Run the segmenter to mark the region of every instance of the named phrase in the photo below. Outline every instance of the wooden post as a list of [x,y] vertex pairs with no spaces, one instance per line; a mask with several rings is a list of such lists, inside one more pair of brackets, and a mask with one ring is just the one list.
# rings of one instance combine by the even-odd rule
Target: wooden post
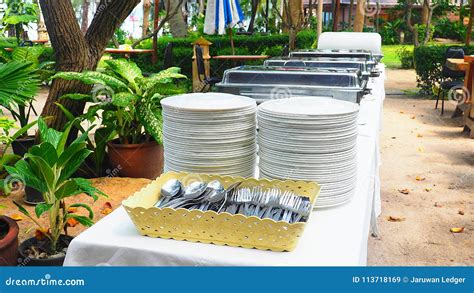
[[209,48],[212,43],[202,37],[201,37],[192,43],[193,47],[193,60],[192,65],[193,87],[193,91],[198,91],[202,88],[202,84],[199,78],[196,59],[196,53],[195,49],[196,45],[198,45],[202,48],[203,54],[204,63],[206,76],[210,76],[210,61],[211,57],[209,53]]
[[[153,26],[153,30],[156,30],[158,26],[159,18],[159,0],[154,0],[154,7]],[[153,44],[152,60],[152,64],[155,65],[158,60],[157,52],[158,48],[157,43],[157,35],[156,33],[153,37],[152,46]]]
[[466,36],[466,40],[465,42],[466,46],[468,46],[470,45],[472,29],[472,23],[474,15],[473,16],[474,8],[474,0],[471,0],[470,13],[469,19]]
[[335,0],[335,3],[333,13],[333,26],[332,30],[335,32],[339,31],[338,30],[339,15],[340,5],[340,0]]

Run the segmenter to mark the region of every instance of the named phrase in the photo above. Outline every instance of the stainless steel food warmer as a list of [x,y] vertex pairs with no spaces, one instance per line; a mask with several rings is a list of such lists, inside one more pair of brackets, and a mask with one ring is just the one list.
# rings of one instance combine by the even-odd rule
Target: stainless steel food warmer
[[341,58],[365,58],[368,71],[375,71],[375,67],[378,62],[374,57],[371,51],[366,50],[344,49],[306,49],[304,50],[299,50],[290,52],[289,57],[294,58],[305,58],[303,57],[310,58],[318,57]]
[[218,91],[246,96],[253,98],[259,103],[272,99],[282,98],[294,96],[322,96],[359,103],[364,94],[368,92],[366,88],[366,81],[361,79],[361,73],[359,69],[310,68],[294,67],[250,66],[242,66],[225,70],[222,82],[217,84]]
[[362,79],[367,80],[371,76],[377,76],[377,74],[368,71],[365,58],[340,58],[318,57],[311,58],[307,57],[298,58],[282,57],[276,57],[269,59],[265,60],[264,65],[268,66],[301,67],[331,68],[344,68],[359,69],[362,75]]

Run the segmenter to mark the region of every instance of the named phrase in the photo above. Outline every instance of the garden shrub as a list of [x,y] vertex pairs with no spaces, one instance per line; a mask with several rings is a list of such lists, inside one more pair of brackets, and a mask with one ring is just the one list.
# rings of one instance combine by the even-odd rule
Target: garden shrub
[[[422,46],[415,48],[414,53],[414,63],[417,76],[417,85],[422,93],[428,94],[432,94],[433,87],[441,80],[441,67],[444,61],[444,55],[447,49],[450,45],[428,45],[426,46]],[[474,54],[474,46],[470,46],[468,47],[463,47],[466,54]]]
[[[281,56],[283,49],[288,43],[288,36],[284,34],[276,35],[253,35],[249,36],[243,35],[237,35],[233,36],[236,55],[258,55]],[[182,73],[190,77],[192,76],[192,59],[193,53],[191,43],[197,39],[196,37],[182,38],[175,38],[168,36],[163,36],[158,39],[158,52],[162,53],[169,42],[173,42],[173,61],[176,66],[182,68]],[[221,36],[205,36],[206,39],[213,43],[210,48],[210,56],[233,54],[232,53],[229,36],[226,34]],[[137,63],[142,70],[148,72],[156,72],[162,68],[163,64],[163,56],[159,55],[158,61],[156,65],[151,64],[149,54],[131,56],[132,60]],[[300,31],[297,36],[296,45],[299,48],[311,48],[316,38],[316,33],[313,31]],[[212,76],[222,76],[224,70],[235,65],[224,60],[211,60]],[[146,40],[136,47],[147,49],[152,48],[152,44],[151,40]],[[261,64],[261,61],[247,62],[245,64]]]
[[[173,49],[173,65],[182,69],[182,73],[189,77],[192,77],[192,60],[193,52],[191,43],[193,43],[198,37],[178,38],[174,38],[170,36],[163,36],[158,39],[158,61],[154,66],[151,62],[151,58],[150,54],[140,54],[132,55],[131,58],[144,72],[159,72],[163,67],[163,53],[167,44],[171,42],[174,44]],[[281,56],[284,48],[288,43],[288,35],[284,34],[277,34],[269,35],[234,35],[235,54],[240,55],[258,55]],[[232,54],[230,40],[228,35],[205,36],[206,39],[214,44],[209,48],[211,56]],[[316,31],[305,30],[298,33],[296,43],[297,48],[311,48],[316,39]],[[212,76],[222,76],[224,70],[233,66],[233,62],[221,60],[211,60]],[[55,61],[53,48],[47,48],[40,58],[40,62],[47,61]],[[148,49],[152,49],[152,40],[150,39],[141,43],[137,48]],[[261,64],[263,61],[254,61],[244,63],[248,64]],[[111,54],[113,58],[120,58],[124,55],[116,54]]]
[[397,54],[401,62],[401,68],[405,69],[409,69],[414,68],[414,61],[413,50],[408,49],[408,48],[404,46],[397,49]]
[[458,21],[451,22],[448,18],[442,18],[437,21],[437,22],[434,28],[433,36],[436,38],[444,38],[457,40],[462,41],[464,40],[466,33],[466,28],[463,24]]

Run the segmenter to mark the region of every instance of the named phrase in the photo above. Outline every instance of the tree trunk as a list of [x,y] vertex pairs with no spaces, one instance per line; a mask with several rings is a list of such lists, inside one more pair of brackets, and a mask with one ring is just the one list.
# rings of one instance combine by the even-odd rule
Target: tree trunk
[[335,0],[333,14],[333,26],[332,30],[335,32],[338,31],[339,16],[340,4],[340,0]]
[[[71,2],[62,0],[40,0],[41,7],[43,12],[51,43],[55,53],[57,71],[74,71],[95,70],[98,62],[102,55],[107,44],[114,32],[139,2],[139,0],[115,1],[102,0],[99,5],[89,28],[84,36],[76,19]],[[45,117],[52,117],[48,121],[49,126],[61,131],[68,120],[62,112],[55,104],[60,97],[67,93],[87,93],[91,88],[77,81],[54,80],[51,86],[49,94],[41,115]],[[62,104],[75,115],[83,113],[85,103],[71,100],[63,100]]]
[[412,22],[412,18],[413,0],[407,0],[406,11],[406,23],[409,30],[412,34],[413,36],[413,40],[414,46],[415,48],[419,46],[418,30],[413,26]]
[[83,4],[82,5],[82,11],[81,30],[84,35],[87,31],[89,23],[89,19],[88,18],[89,12],[90,0],[84,0]]
[[322,33],[323,21],[323,0],[318,0],[317,11],[317,31],[318,39]]
[[205,1],[203,0],[199,0],[199,13],[198,11],[199,15],[200,15],[204,14],[205,8]]
[[350,0],[349,8],[348,21],[348,27],[349,29],[352,28],[353,24],[352,18],[353,16],[353,10],[354,0]]
[[423,3],[421,13],[421,22],[422,24],[426,24],[428,20],[429,15],[430,5],[429,0],[423,0]]
[[426,3],[427,1],[427,7],[428,13],[425,24],[426,29],[425,30],[425,35],[423,40],[422,45],[424,45],[429,41],[431,36],[430,31],[431,22],[434,9],[437,5],[431,6],[430,4],[430,0],[425,0]]
[[[158,0],[154,0],[153,15],[153,28],[154,32],[158,27],[159,19],[159,5],[160,1]],[[155,35],[154,33],[152,41],[153,46],[152,63],[154,65],[157,63],[158,59],[157,53],[158,47],[157,41],[158,37],[156,33]]]
[[357,1],[356,9],[356,13],[354,21],[354,32],[362,32],[364,27],[365,17],[365,12],[366,0],[359,0],[361,1]]
[[251,16],[247,31],[253,33],[254,31],[254,24],[258,8],[259,0],[252,0],[251,12]]
[[143,3],[143,13],[142,32],[142,37],[148,34],[150,23],[149,18],[150,20],[151,4],[151,0],[144,0]]
[[[181,10],[180,10],[170,18],[169,23],[171,33],[173,37],[186,37],[187,33],[187,25],[184,20]],[[165,7],[169,5],[169,9],[170,11],[174,11],[178,5],[183,5],[181,4],[183,3],[178,0],[170,0],[163,2],[165,3]]]
[[466,35],[466,39],[465,43],[467,47],[468,46],[470,45],[472,30],[472,25],[474,14],[474,0],[471,0],[470,11],[470,13],[468,25]]
[[376,11],[375,15],[376,29],[377,34],[380,30],[379,23],[380,25],[379,13],[380,15],[381,7],[380,0],[376,0]]
[[460,25],[463,25],[463,9],[464,1],[462,0],[460,0],[459,16],[459,21]]

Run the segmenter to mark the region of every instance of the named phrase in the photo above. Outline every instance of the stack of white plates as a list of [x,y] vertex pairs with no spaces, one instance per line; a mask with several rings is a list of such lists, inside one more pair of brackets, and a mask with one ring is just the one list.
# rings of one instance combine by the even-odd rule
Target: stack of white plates
[[161,103],[163,110],[163,138],[165,162],[165,171],[184,171],[188,172],[237,176],[252,177],[256,166],[256,102],[252,99],[245,97],[220,93],[196,93],[175,96],[163,99]]
[[328,98],[316,97],[292,97],[294,98],[268,101],[261,104],[258,109],[258,118],[259,132],[258,136],[259,150],[259,168],[261,177],[272,179],[286,179],[315,181],[321,185],[321,191],[315,207],[329,207],[343,204],[351,199],[355,189],[357,173],[356,143],[358,131],[357,119],[359,108],[358,104]]

